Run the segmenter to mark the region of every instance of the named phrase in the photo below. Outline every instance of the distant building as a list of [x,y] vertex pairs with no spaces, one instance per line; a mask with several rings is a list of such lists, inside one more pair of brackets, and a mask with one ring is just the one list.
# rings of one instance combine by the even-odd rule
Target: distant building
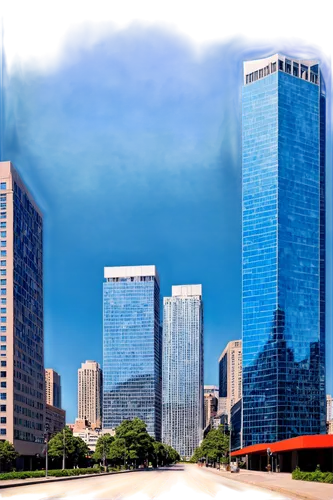
[[217,386],[213,385],[204,385],[204,395],[206,394],[210,394],[214,395],[217,399],[219,396],[219,388]]
[[242,341],[238,340],[229,342],[219,358],[219,402],[218,413],[228,415],[228,422],[230,422],[230,414],[232,406],[240,400],[242,396]]
[[92,453],[94,453],[96,449],[96,445],[98,440],[100,436],[107,434],[109,434],[112,436],[116,435],[115,434],[115,430],[111,429],[97,429],[86,428],[82,429],[74,429],[73,432],[73,436],[76,437],[80,437],[87,445],[89,449]]
[[327,418],[326,416],[327,422],[327,433],[329,434],[333,434],[333,399],[331,395],[327,395],[326,397],[327,409]]
[[51,369],[45,369],[45,373],[46,395],[46,403],[55,407],[61,408],[61,378],[59,374],[55,370]]
[[89,360],[81,364],[81,368],[78,371],[78,418],[89,421],[90,425],[96,425],[97,427],[101,427],[102,411],[102,371],[99,364],[97,362]]
[[329,421],[333,420],[333,399],[331,395],[326,395],[326,399],[327,413],[327,421]]
[[46,404],[46,422],[49,426],[49,433],[52,435],[62,431],[66,424],[65,425],[66,419],[66,414],[65,410],[56,407],[48,404]]
[[162,436],[163,442],[174,447],[183,458],[189,459],[202,440],[203,432],[203,316],[202,290],[201,285],[172,286],[172,297],[164,297],[163,329],[163,431]]
[[210,421],[211,417],[213,417],[217,414],[218,404],[218,399],[213,392],[206,392],[206,385],[204,391],[204,428],[207,426]]
[[161,408],[162,386],[160,307],[160,290],[159,279],[156,266],[113,267],[104,267],[103,300],[103,368],[104,372],[103,417],[103,428],[116,428],[123,420],[137,417],[144,421],[147,426],[148,433],[157,440],[161,440]]

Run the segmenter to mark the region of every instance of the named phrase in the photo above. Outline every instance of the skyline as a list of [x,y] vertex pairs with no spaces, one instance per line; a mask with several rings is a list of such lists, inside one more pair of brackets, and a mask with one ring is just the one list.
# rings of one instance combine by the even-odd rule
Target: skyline
[[[59,371],[63,381],[63,404],[69,422],[75,420],[77,371],[84,359],[94,359],[101,364],[102,338],[101,284],[104,266],[155,264],[161,275],[161,296],[167,296],[171,285],[199,282],[203,284],[205,315],[205,384],[218,384],[218,358],[228,341],[241,338],[241,262],[240,258],[241,210],[240,187],[240,95],[243,58],[259,58],[276,49],[268,47],[249,52],[245,44],[218,44],[198,62],[194,56],[191,47],[173,33],[151,30],[130,30],[108,37],[91,53],[74,44],[73,65],[67,61],[49,76],[34,70],[10,73],[6,78],[4,149],[5,159],[11,160],[40,204],[45,216],[45,365]],[[135,249],[130,247],[126,233],[123,241],[111,238],[125,227],[139,243]],[[105,59],[113,70],[113,83],[99,88],[98,80],[110,82],[112,73],[100,69]],[[86,73],[97,72],[86,87],[80,83]],[[126,73],[133,82],[121,90]],[[106,102],[117,107],[105,115]],[[62,249],[71,247],[73,252],[65,257]],[[91,106],[84,101],[85,94],[92,98]],[[82,311],[94,311],[89,319]],[[98,124],[94,134],[89,123]],[[153,36],[155,41],[155,50],[149,45]],[[328,365],[327,380],[333,379]],[[162,68],[160,79],[155,68]],[[109,158],[113,159],[111,176]],[[136,65],[135,54],[141,57]],[[171,77],[171,86],[164,87]],[[332,348],[327,347],[327,359]],[[164,67],[160,63],[164,53]],[[184,239],[184,228],[189,228]],[[54,94],[56,103],[50,103]],[[327,170],[331,168],[328,157]]]

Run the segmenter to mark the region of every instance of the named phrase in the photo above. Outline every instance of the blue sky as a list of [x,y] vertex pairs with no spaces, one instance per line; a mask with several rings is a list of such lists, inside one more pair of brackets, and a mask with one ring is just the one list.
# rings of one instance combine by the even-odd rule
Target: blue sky
[[[77,370],[85,359],[94,359],[102,363],[102,287],[104,266],[156,264],[161,280],[161,296],[169,296],[173,284],[202,283],[205,312],[205,384],[218,383],[217,359],[227,342],[241,337],[241,95],[243,59],[264,57],[278,51],[302,56],[307,47],[290,44],[251,44],[240,38],[208,45],[200,55],[186,38],[167,29],[136,26],[115,32],[110,29],[91,45],[86,43],[87,27],[68,38],[57,63],[46,71],[21,63],[14,64],[5,75],[3,149],[2,160],[11,160],[31,190],[44,213],[45,366],[53,368],[62,375],[63,403],[68,422],[75,420],[77,400]],[[332,370],[329,362],[328,390],[332,392]],[[331,293],[329,294],[329,328],[331,324]],[[324,68],[326,80],[331,84],[327,64]],[[330,208],[332,201],[331,187],[328,192]],[[327,351],[333,351],[331,340]]]

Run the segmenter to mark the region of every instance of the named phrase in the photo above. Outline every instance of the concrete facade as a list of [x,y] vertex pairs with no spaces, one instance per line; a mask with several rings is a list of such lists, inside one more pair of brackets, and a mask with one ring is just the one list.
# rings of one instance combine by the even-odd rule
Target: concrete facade
[[45,369],[46,399],[46,403],[53,406],[57,408],[61,408],[61,378],[59,374],[55,370],[51,369]]
[[228,422],[230,422],[230,414],[232,406],[240,400],[242,396],[242,341],[239,340],[229,342],[219,358],[219,396],[218,413],[219,415],[224,414],[228,416]]
[[45,418],[44,340],[43,321],[43,225],[42,214],[31,195],[10,162],[0,162],[0,235],[1,239],[0,260],[1,286],[0,294],[1,308],[1,411],[0,438],[10,441],[21,456],[26,457],[41,453],[43,446],[43,437]]
[[101,427],[102,412],[102,371],[99,364],[97,362],[89,360],[82,364],[81,367],[78,371],[78,418],[81,419],[88,420],[91,425],[96,425],[97,427]]
[[56,407],[52,405],[46,404],[46,423],[48,424],[49,428],[49,432],[51,436],[57,433],[62,431],[65,426],[66,417],[66,413],[65,410]]

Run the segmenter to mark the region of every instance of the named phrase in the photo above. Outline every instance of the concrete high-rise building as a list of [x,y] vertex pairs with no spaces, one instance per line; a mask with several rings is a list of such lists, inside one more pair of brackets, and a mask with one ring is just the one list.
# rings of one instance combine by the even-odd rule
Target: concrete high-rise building
[[146,423],[149,434],[157,440],[161,440],[161,339],[160,316],[160,290],[158,273],[155,266],[136,266],[132,267],[104,267],[103,301],[103,368],[104,372],[103,417],[103,428],[111,429],[117,427],[123,420],[138,417]]
[[181,456],[189,459],[202,440],[204,411],[203,390],[203,318],[202,285],[197,285],[172,286],[172,297],[164,297],[163,330],[163,398],[162,441],[176,449]]
[[45,386],[46,394],[46,403],[57,408],[61,409],[61,378],[59,374],[55,370],[51,369],[45,369],[45,380],[46,388]]
[[242,260],[243,388],[242,423],[243,433],[243,447],[259,443],[269,443],[302,435],[325,433],[325,232],[325,87],[317,60],[299,60],[277,54],[268,58],[244,63],[244,82],[242,94],[242,160],[243,178],[242,208],[243,231]]
[[218,412],[221,414],[227,415],[228,419],[228,423],[230,423],[230,415],[232,406],[236,404],[242,397],[242,340],[236,340],[228,343],[221,355],[219,359],[219,407]]
[[0,430],[0,438],[12,442],[21,457],[19,466],[32,467],[31,458],[42,451],[45,414],[44,345],[43,316],[43,225],[42,214],[29,191],[10,162],[0,162],[0,289],[1,315],[0,362],[1,366],[0,413],[1,417]]
[[327,413],[327,421],[329,421],[333,420],[333,399],[331,395],[326,395]]
[[86,362],[81,364],[81,368],[78,369],[78,418],[86,420],[92,425],[97,427],[101,427],[102,415],[102,371],[99,364],[95,361],[87,360]]
[[219,388],[217,386],[213,385],[204,385],[204,395],[206,394],[210,394],[214,395],[217,399],[219,396]]
[[210,422],[211,418],[216,416],[218,408],[218,399],[214,394],[213,392],[209,393],[204,392],[204,397],[204,429]]

